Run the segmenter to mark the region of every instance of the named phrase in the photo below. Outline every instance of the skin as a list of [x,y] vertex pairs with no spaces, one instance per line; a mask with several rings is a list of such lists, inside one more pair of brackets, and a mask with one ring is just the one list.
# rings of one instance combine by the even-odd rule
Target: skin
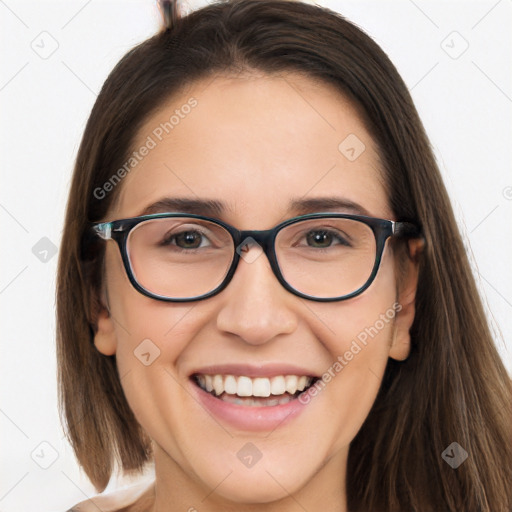
[[[355,299],[327,304],[304,300],[286,291],[275,278],[264,255],[249,263],[242,259],[230,285],[219,294],[201,302],[179,304],[155,301],[137,292],[128,281],[116,243],[107,241],[104,305],[98,316],[95,346],[104,355],[116,354],[122,385],[131,408],[154,443],[156,486],[150,486],[144,510],[153,511],[314,511],[327,510],[346,511],[345,477],[349,444],[360,428],[374,403],[388,359],[405,360],[410,350],[409,330],[413,320],[420,245],[409,242],[411,257],[406,263],[405,278],[398,283],[393,252],[387,244],[379,272],[371,287]],[[161,108],[142,128],[133,148],[139,148],[154,129],[193,95],[199,103],[123,180],[120,194],[106,221],[139,215],[146,206],[166,196],[225,200],[228,207],[220,218],[240,229],[267,229],[297,214],[288,209],[289,200],[337,195],[358,203],[372,216],[396,220],[390,209],[375,144],[352,104],[334,88],[298,74],[289,73],[272,76],[258,74],[219,77],[191,84]],[[271,432],[239,431],[209,415],[190,395],[189,371],[199,366],[227,362],[262,364],[269,362],[293,363],[322,375],[349,347],[363,329],[370,326],[398,300],[402,308],[297,417]],[[159,347],[160,355],[150,366],[142,365],[133,352],[146,337]],[[355,161],[349,161],[337,147],[350,134],[355,134],[367,147]],[[264,456],[251,470],[242,465],[235,454],[248,442],[255,444]]]

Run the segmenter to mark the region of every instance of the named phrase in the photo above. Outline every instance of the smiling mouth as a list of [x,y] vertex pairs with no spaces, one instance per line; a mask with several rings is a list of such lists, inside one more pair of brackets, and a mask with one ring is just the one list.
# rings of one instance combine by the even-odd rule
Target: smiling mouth
[[283,405],[296,399],[302,393],[311,387],[319,378],[311,376],[280,375],[269,378],[265,377],[254,378],[243,376],[213,374],[195,374],[190,377],[193,383],[216,398],[225,402],[252,407],[263,407]]

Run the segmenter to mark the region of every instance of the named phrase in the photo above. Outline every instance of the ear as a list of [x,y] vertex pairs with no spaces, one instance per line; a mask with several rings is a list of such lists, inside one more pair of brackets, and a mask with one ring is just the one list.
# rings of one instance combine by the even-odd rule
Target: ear
[[104,291],[102,299],[99,302],[98,308],[99,310],[96,317],[96,331],[94,337],[94,343],[98,351],[103,354],[108,356],[116,354],[117,344],[114,322],[109,311],[106,293]]
[[389,354],[389,357],[401,361],[408,358],[410,351],[410,329],[413,323],[415,315],[415,301],[419,270],[419,260],[424,247],[424,239],[412,239],[408,241],[409,255],[407,260],[404,264],[403,275],[399,278],[397,300],[398,304],[394,327],[393,338]]

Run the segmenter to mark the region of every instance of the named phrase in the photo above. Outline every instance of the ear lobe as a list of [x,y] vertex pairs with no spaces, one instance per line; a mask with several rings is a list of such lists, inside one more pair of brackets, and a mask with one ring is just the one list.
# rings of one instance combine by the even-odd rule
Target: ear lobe
[[106,305],[107,299],[104,289],[102,293],[102,298],[98,300],[96,320],[96,331],[94,337],[94,344],[99,352],[105,355],[113,355],[116,353],[117,345],[114,322]]
[[424,239],[409,240],[409,257],[406,263],[407,266],[404,277],[399,284],[399,288],[397,296],[397,301],[400,305],[397,309],[392,342],[389,353],[389,357],[401,361],[406,360],[410,353],[410,329],[413,323],[415,315],[415,301],[419,271],[419,259],[424,246]]

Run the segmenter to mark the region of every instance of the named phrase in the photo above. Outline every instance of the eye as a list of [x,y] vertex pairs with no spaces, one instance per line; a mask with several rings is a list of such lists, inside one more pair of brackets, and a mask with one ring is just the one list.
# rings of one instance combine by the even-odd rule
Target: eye
[[208,240],[206,236],[202,233],[198,231],[194,230],[187,230],[167,237],[163,240],[162,245],[166,246],[171,245],[175,245],[182,249],[195,249],[211,245]]
[[306,238],[308,246],[320,248],[327,248],[333,245],[339,245],[350,246],[350,243],[339,233],[333,231],[327,230],[315,230],[307,233]]

